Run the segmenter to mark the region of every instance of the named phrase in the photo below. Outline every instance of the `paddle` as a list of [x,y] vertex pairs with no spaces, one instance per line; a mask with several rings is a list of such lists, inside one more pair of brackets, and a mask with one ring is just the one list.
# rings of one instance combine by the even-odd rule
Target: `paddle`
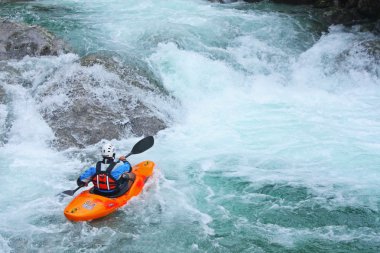
[[154,143],[154,139],[153,136],[147,136],[135,144],[130,153],[129,153],[125,156],[126,158],[133,154],[138,154],[143,152],[147,150],[152,147]]
[[76,191],[85,186],[78,186],[76,189],[72,190],[67,190],[59,194],[60,195],[61,194],[65,194],[71,196],[73,196]]
[[[130,152],[125,156],[126,158],[130,156],[130,155],[137,154],[141,153],[147,150],[152,147],[154,143],[154,139],[153,136],[147,136],[139,141],[135,144]],[[67,190],[57,195],[61,195],[63,194],[71,196],[73,196],[75,192],[85,186],[78,186],[76,189],[72,190]]]

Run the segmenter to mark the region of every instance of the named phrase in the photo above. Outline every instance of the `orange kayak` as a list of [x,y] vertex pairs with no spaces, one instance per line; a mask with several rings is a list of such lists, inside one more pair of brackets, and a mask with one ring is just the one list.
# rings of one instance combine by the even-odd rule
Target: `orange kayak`
[[70,202],[64,210],[64,214],[69,220],[74,221],[86,221],[95,219],[103,217],[115,211],[119,208],[126,204],[131,198],[140,194],[148,178],[153,174],[153,170],[155,165],[153,161],[144,161],[132,167],[132,171],[136,176],[135,180],[128,191],[124,194],[118,197],[113,198],[111,197],[106,197],[91,193],[90,190],[83,191]]

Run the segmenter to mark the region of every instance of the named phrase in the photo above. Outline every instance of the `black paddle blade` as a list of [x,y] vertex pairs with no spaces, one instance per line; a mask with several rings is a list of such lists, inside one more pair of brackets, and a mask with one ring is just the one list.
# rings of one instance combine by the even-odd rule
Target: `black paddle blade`
[[78,186],[76,189],[72,190],[67,190],[59,194],[58,195],[62,197],[63,195],[63,197],[67,195],[69,196],[73,196],[76,191],[83,187],[84,186]]
[[138,154],[143,152],[147,150],[152,147],[154,143],[154,139],[153,136],[148,136],[142,139],[134,145],[130,154]]
[[66,195],[73,196],[75,192],[74,190],[69,190],[65,191],[59,194],[65,194]]
[[59,197],[59,202],[61,202],[65,197],[69,196],[73,196],[74,194],[75,193],[71,190],[67,190],[69,191],[65,191],[58,194],[55,196]]

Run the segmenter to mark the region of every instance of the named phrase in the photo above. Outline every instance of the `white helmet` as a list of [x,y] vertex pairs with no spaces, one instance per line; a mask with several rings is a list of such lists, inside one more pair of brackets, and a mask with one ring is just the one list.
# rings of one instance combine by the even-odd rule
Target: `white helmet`
[[103,145],[101,152],[102,156],[106,158],[114,158],[115,154],[115,148],[111,143],[107,143]]

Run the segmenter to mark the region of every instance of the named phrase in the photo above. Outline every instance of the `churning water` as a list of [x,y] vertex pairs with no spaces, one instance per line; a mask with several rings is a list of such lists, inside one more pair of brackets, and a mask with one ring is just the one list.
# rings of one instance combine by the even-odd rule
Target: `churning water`
[[[380,252],[380,174],[380,62],[367,46],[375,37],[357,27],[332,26],[325,33],[313,13],[303,7],[289,7],[264,3],[254,4],[238,3],[222,5],[200,0],[69,0],[59,1],[48,0],[15,4],[1,4],[0,16],[43,26],[68,42],[78,53],[51,57],[29,58],[1,63],[18,71],[30,84],[26,85],[0,71],[0,78],[9,101],[0,107],[0,135],[8,141],[0,148],[2,192],[0,196],[0,251],[5,252],[313,252]],[[78,174],[95,161],[99,145],[59,152],[48,145],[55,136],[39,112],[52,103],[61,103],[62,97],[58,93],[54,100],[37,104],[32,95],[52,77],[67,76],[73,68],[97,74],[99,69],[80,66],[77,62],[79,56],[104,50],[118,53],[126,59],[140,59],[143,64],[179,102],[177,108],[172,108],[164,101],[154,103],[170,114],[171,126],[157,135],[155,146],[145,153],[131,157],[132,164],[148,158],[157,163],[157,170],[142,194],[116,213],[103,219],[86,223],[71,223],[64,218],[63,211],[71,197],[59,201],[55,194],[74,187]],[[115,141],[119,153],[126,153],[139,137]],[[107,74],[98,79],[107,82]]]

